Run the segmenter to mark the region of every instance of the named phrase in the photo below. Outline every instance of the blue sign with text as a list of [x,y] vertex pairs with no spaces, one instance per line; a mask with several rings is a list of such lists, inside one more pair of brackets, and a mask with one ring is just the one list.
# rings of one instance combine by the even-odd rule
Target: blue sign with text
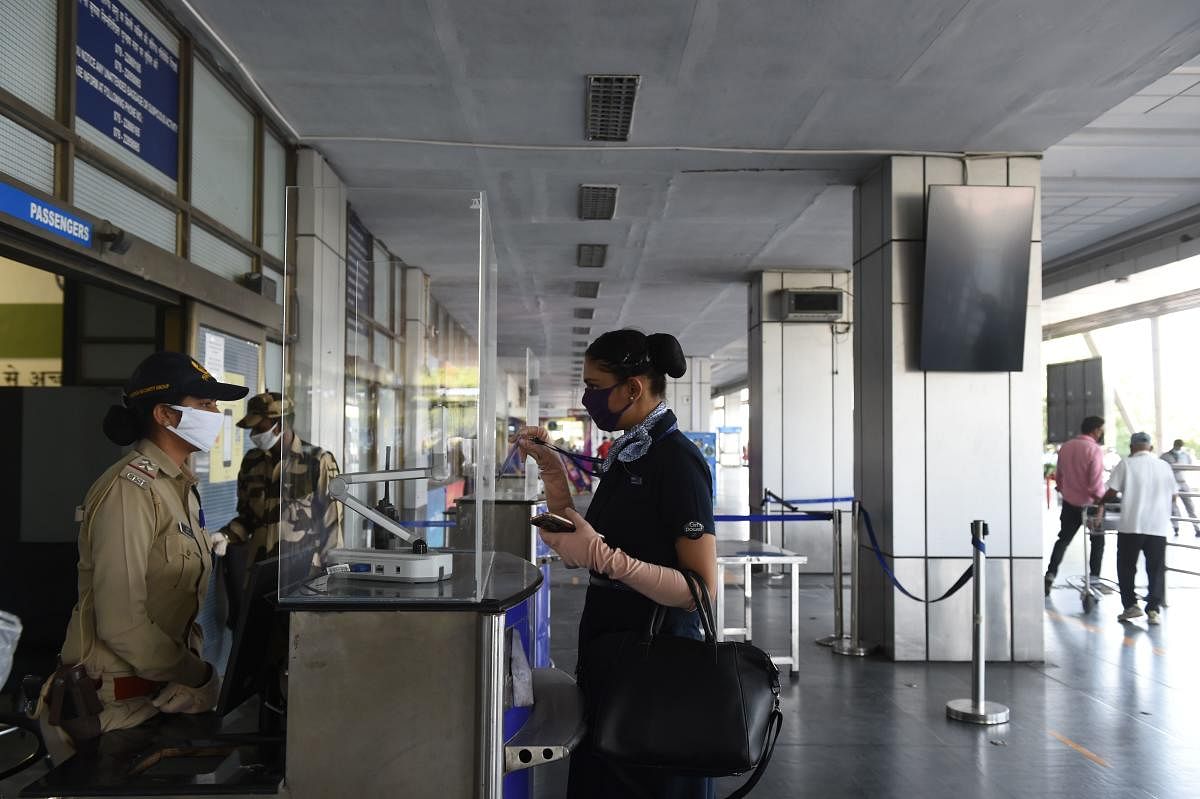
[[74,243],[90,247],[92,238],[92,228],[91,224],[9,184],[0,183],[0,212],[37,226]]
[[78,31],[76,47],[76,115],[170,178],[176,180],[178,171],[179,64],[176,56],[117,0],[78,0]]

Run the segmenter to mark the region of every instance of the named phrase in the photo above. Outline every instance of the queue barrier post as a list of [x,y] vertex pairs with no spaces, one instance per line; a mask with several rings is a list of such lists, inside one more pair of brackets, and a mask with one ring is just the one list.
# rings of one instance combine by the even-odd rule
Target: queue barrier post
[[[854,499],[851,514],[852,519],[851,542],[852,553],[851,590],[851,626],[849,638],[841,638],[834,643],[832,651],[836,654],[855,657],[863,657],[871,651],[861,640],[859,623],[861,550],[859,538],[859,501]],[[842,588],[840,575],[841,571],[841,545],[839,513],[835,510],[835,563],[837,567],[835,581],[835,607],[838,613],[839,631],[841,622],[840,615]]]
[[834,596],[834,634],[817,639],[813,642],[822,646],[832,647],[844,640],[844,613],[843,590],[842,539],[841,515],[835,508],[833,512],[832,525],[832,534],[833,552],[832,561]]
[[988,533],[986,522],[976,519],[971,525],[973,552],[973,639],[972,662],[972,696],[968,699],[955,699],[947,703],[946,710],[948,718],[958,721],[982,725],[993,725],[1007,723],[1010,718],[1010,709],[1003,704],[986,701],[986,653],[985,649],[986,617],[985,591],[986,585],[986,554],[984,540]]

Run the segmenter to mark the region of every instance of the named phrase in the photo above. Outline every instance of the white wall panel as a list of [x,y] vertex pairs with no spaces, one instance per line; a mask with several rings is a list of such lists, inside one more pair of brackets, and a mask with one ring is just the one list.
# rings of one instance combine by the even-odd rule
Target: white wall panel
[[57,33],[57,3],[53,0],[0,0],[0,72],[0,87],[12,93],[47,116],[55,117],[56,95]]
[[189,260],[201,267],[232,281],[253,269],[251,256],[194,223],[190,227],[190,252]]
[[924,163],[921,157],[893,157],[885,164],[884,199],[884,240],[924,240]]
[[7,117],[0,115],[0,171],[47,193],[54,193],[54,147],[52,143]]
[[1007,373],[991,374],[928,372],[926,380],[926,422],[929,447],[927,454],[927,539],[929,556],[970,555],[970,521],[977,519],[988,521],[994,542],[1003,539],[1000,554],[1007,554],[1009,521],[1009,398]]
[[1032,239],[1038,242],[1042,241],[1041,222],[1042,190],[1041,183],[1041,159],[1029,157],[1013,157],[1008,159],[1009,185],[1014,186],[1035,186],[1035,203],[1033,221],[1033,232]]
[[[893,642],[894,659],[906,661],[927,659],[928,645],[926,625],[926,606],[900,593],[888,582],[886,590],[892,595],[893,619]],[[897,578],[909,591],[921,597],[928,595],[925,559],[899,558],[890,562]]]
[[919,319],[919,307],[912,305],[891,305],[891,349],[889,356],[891,402],[887,421],[891,446],[891,457],[885,467],[890,474],[890,487],[892,550],[898,556],[924,555],[926,551],[926,466],[927,424],[925,404],[926,373],[904,369],[906,350],[912,346],[911,337]]
[[1043,510],[1044,484],[1042,474],[1042,447],[1044,435],[1042,409],[1044,370],[1041,360],[1040,316],[1038,307],[1029,307],[1026,323],[1025,371],[1012,373],[1010,387],[1012,426],[1010,438],[1011,454],[1011,554],[1015,557],[1040,557],[1043,551]]
[[74,169],[74,204],[81,209],[112,223],[130,233],[169,252],[176,252],[176,213],[84,161],[76,159]]

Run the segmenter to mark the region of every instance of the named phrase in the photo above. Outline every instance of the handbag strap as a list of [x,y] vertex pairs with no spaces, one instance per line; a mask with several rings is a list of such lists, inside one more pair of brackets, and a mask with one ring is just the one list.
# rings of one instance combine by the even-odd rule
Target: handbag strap
[[766,745],[762,756],[754,771],[746,782],[726,799],[741,799],[749,794],[756,785],[765,771],[770,761],[779,735],[781,731],[783,716],[777,706],[773,711],[766,731]]
[[707,640],[715,646],[717,640],[715,616],[706,583],[702,577],[692,570],[680,569],[687,584],[706,635]]

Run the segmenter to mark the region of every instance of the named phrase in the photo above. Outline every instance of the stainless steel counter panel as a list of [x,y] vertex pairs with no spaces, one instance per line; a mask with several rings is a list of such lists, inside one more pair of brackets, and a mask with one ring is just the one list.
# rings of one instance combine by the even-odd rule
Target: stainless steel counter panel
[[299,610],[291,614],[288,733],[287,738],[287,785],[295,799],[386,796],[439,799],[476,796],[478,690],[480,683],[480,614],[465,612],[311,612]]

